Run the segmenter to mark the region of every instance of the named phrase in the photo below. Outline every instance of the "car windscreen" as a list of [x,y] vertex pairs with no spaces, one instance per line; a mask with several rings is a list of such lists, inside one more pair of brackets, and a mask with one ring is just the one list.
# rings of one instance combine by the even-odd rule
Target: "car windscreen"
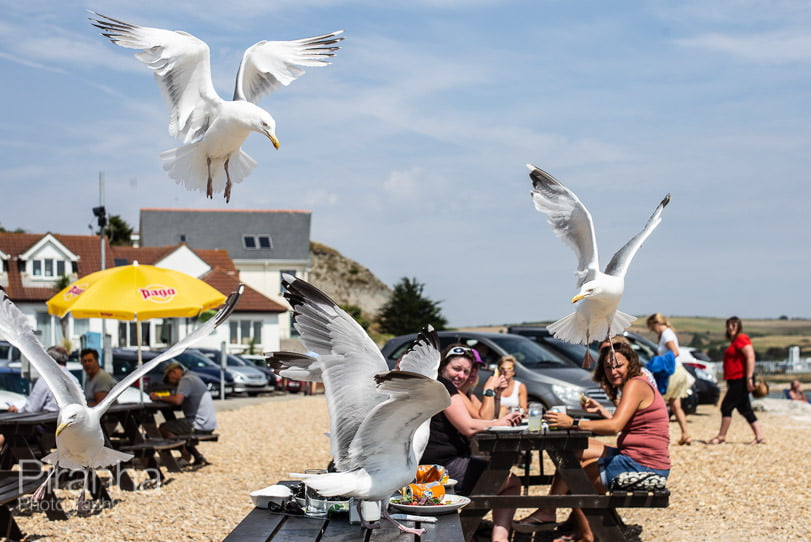
[[218,367],[207,357],[202,353],[191,350],[187,350],[175,356],[175,360],[181,363],[189,369]]
[[16,348],[9,344],[4,342],[5,343],[0,343],[0,359],[5,360],[18,361],[20,358],[20,351]]
[[555,353],[543,347],[537,343],[525,337],[511,337],[503,334],[503,336],[493,337],[491,340],[518,360],[521,364],[530,369],[539,367],[550,368],[558,367],[563,368],[571,367],[571,363],[561,357]]
[[24,395],[28,395],[29,391],[29,385],[28,380],[21,377],[19,373],[0,373],[0,389]]
[[[575,359],[582,360],[585,355],[585,346],[581,344],[573,344],[554,337],[549,337],[544,340],[561,351],[571,358],[570,361]],[[598,359],[599,355],[599,351],[597,347],[597,343],[594,342],[589,346],[593,359]],[[572,362],[572,365],[578,367],[582,366],[578,363]]]

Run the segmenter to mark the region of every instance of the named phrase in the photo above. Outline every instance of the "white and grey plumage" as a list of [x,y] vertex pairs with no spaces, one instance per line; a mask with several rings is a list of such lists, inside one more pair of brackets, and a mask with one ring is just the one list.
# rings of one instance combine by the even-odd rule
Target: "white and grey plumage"
[[[644,228],[615,253],[603,273],[599,268],[597,244],[591,215],[575,194],[546,172],[527,163],[534,189],[530,192],[536,209],[546,214],[555,234],[574,250],[578,260],[576,275],[579,292],[570,302],[575,303],[582,300],[575,312],[546,327],[557,337],[570,343],[589,344],[593,338],[608,337],[625,329],[637,318],[617,310],[624,291],[624,279],[631,261],[639,248],[661,221],[664,207],[669,203],[670,194],[666,195],[650,217]],[[590,364],[591,359],[587,348],[583,366]]]
[[[294,323],[306,348],[318,354],[318,358],[283,353],[276,361],[291,368],[281,371],[281,375],[294,374],[300,378],[322,379],[330,416],[331,446],[336,472],[308,478],[307,483],[326,496],[342,495],[370,501],[385,501],[398,489],[412,481],[427,440],[427,434],[422,437],[424,442],[415,445],[415,433],[423,426],[426,433],[427,423],[433,415],[451,405],[446,388],[436,380],[440,356],[438,338],[434,329],[424,330],[415,344],[401,360],[399,371],[390,371],[378,347],[358,323],[323,292],[303,280],[284,275],[285,298],[294,309]],[[399,524],[389,516],[384,502],[382,514],[408,533],[418,531]]]
[[191,190],[204,190],[210,199],[214,192],[224,191],[225,200],[229,202],[232,183],[239,182],[253,170],[257,163],[240,148],[251,131],[266,135],[277,150],[276,122],[268,112],[255,105],[265,96],[282,86],[286,86],[305,72],[302,67],[318,67],[328,65],[328,59],[334,56],[342,31],[291,41],[260,41],[245,51],[237,75],[233,101],[224,101],[215,91],[211,78],[209,46],[189,33],[140,26],[115,19],[91,11],[97,18],[89,20],[112,42],[123,47],[142,50],[134,56],[152,70],[170,111],[169,133],[183,142],[183,146],[162,153],[163,167],[176,182]]
[[[60,467],[85,470],[85,489],[89,470],[129,460],[134,456],[105,447],[100,421],[103,415],[122,392],[144,375],[165,360],[175,356],[209,334],[218,326],[227,319],[241,296],[244,287],[240,285],[239,289],[230,295],[218,313],[186,337],[159,355],[135,370],[115,385],[101,402],[89,408],[82,390],[59,366],[47,353],[35,335],[25,315],[0,290],[0,336],[18,348],[36,369],[51,390],[60,408],[56,433],[56,451],[44,456],[43,461],[55,466],[46,480],[35,494],[35,498],[41,498],[49,478]],[[85,503],[83,490],[79,500],[80,510]]]

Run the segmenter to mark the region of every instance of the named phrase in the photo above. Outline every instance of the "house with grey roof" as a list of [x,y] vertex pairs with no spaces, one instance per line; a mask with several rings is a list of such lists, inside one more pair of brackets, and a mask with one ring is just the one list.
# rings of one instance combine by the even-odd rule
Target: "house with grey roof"
[[[287,306],[282,294],[281,277],[284,272],[307,280],[311,268],[310,253],[310,236],[311,212],[304,210],[212,210],[186,209],[140,209],[140,245],[145,247],[175,245],[182,242],[194,249],[218,249],[226,251],[238,270],[241,281],[255,289],[265,296]],[[290,338],[290,314],[279,314],[279,329],[281,338]]]

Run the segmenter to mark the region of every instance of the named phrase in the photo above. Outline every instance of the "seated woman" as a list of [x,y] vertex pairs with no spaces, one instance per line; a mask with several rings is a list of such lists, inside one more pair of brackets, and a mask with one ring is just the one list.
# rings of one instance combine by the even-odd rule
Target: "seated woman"
[[473,392],[479,381],[479,371],[485,364],[476,350],[472,348],[472,352],[477,361],[472,366],[470,375],[467,381],[461,386],[458,389],[461,393],[469,414],[471,417],[481,419],[495,419],[500,408],[500,399],[503,391],[507,386],[507,380],[503,375],[497,378],[491,377],[488,381],[485,387],[483,396],[484,400],[480,400]]
[[[670,467],[669,444],[669,418],[664,400],[656,388],[643,373],[637,353],[627,344],[622,342],[612,342],[615,356],[611,355],[611,348],[601,348],[599,360],[595,368],[594,381],[601,383],[609,397],[618,406],[613,416],[593,399],[588,399],[583,408],[588,412],[601,414],[605,419],[598,420],[574,419],[568,415],[555,412],[546,412],[545,418],[551,427],[568,428],[575,427],[601,435],[612,435],[618,433],[617,447],[610,447],[594,439],[589,439],[589,447],[580,453],[581,464],[599,492],[604,492],[613,485],[619,475],[626,472],[650,472],[665,478],[669,475]],[[583,511],[573,508],[572,515],[575,525],[575,538],[564,537],[558,540],[579,540],[590,542],[595,539]],[[537,510],[522,522],[527,523],[554,522],[556,518],[556,510],[551,508]],[[566,494],[569,490],[560,476],[556,474],[549,494]]]
[[[500,410],[499,415],[504,416],[514,408],[521,408],[521,413],[526,413],[528,403],[526,386],[514,378],[516,358],[508,354],[500,359],[498,365],[498,376],[494,375],[487,381],[484,387],[485,391],[489,389],[495,389],[497,398],[500,398]],[[500,389],[500,381],[503,379],[507,384]]]
[[786,394],[789,399],[794,400],[806,402],[810,402],[805,394],[802,389],[802,383],[796,379],[791,382],[790,388],[786,390]]
[[[458,390],[468,381],[473,365],[477,362],[472,349],[463,345],[451,345],[443,353],[438,372],[438,380],[445,385],[451,397],[451,405],[431,419],[429,440],[420,462],[422,464],[437,464],[445,467],[450,477],[457,480],[455,490],[457,494],[466,495],[471,492],[481,474],[486,467],[486,462],[472,457],[468,437],[493,426],[511,426],[520,422],[521,417],[520,413],[511,413],[499,419],[480,419],[472,417],[468,411],[462,393]],[[493,541],[504,541],[508,540],[514,509],[495,509],[493,513],[493,531],[491,536]],[[520,481],[511,474],[501,487],[500,494],[518,494],[520,490]],[[484,396],[484,404],[493,401],[492,397]]]

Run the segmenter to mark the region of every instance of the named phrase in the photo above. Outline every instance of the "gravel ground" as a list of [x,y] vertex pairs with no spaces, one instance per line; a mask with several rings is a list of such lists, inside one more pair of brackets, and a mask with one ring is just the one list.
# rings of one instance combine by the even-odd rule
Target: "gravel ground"
[[[66,522],[50,522],[42,512],[25,515],[24,509],[14,515],[29,540],[57,541],[83,538],[108,541],[185,541],[222,540],[253,507],[247,493],[289,477],[288,473],[325,465],[329,462],[328,415],[323,395],[311,396],[273,396],[236,409],[222,409],[218,414],[220,442],[201,444],[201,450],[212,464],[197,470],[192,467],[171,476],[171,480],[161,488],[122,492],[115,485],[108,490],[119,503],[88,518],[74,515],[77,491],[57,490],[65,508],[71,511]],[[811,446],[811,406],[772,398],[759,402],[766,410],[758,413],[769,441],[763,445],[746,445],[752,436],[746,423],[735,413],[727,445],[711,446],[701,443],[715,435],[721,419],[717,407],[701,406],[697,414],[688,417],[694,445],[671,447],[673,466],[669,487],[672,493],[669,509],[624,509],[622,515],[626,523],[642,526],[642,541],[749,540],[808,540],[811,535],[811,471],[808,451]],[[672,422],[671,430],[678,439],[678,427]],[[523,517],[529,510],[521,510],[515,517]],[[565,510],[559,510],[559,521],[565,517]]]

